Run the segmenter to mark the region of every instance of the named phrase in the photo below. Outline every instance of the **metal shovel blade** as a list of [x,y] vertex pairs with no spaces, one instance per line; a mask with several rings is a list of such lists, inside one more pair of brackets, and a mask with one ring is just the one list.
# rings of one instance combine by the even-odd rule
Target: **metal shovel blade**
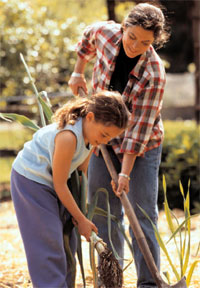
[[163,281],[160,277],[160,276],[159,274],[157,281],[158,279],[157,283],[157,287],[160,288],[187,288],[186,281],[185,282],[185,277],[184,277],[178,282],[174,285],[170,285]]
[[174,285],[168,287],[179,288],[187,288],[185,277],[184,276],[181,280]]

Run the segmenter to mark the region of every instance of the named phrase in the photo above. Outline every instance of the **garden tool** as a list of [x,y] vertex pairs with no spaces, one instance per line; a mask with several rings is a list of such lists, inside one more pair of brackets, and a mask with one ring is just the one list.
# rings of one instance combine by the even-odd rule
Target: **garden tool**
[[122,287],[123,279],[123,273],[118,261],[117,260],[114,256],[112,252],[107,248],[107,244],[103,242],[103,240],[97,236],[97,235],[93,230],[91,237],[90,237],[92,244],[93,242],[94,247],[97,251],[99,256],[99,261],[98,270],[100,279],[105,288],[120,288]]
[[[168,287],[177,288],[187,288],[186,282],[184,277],[177,283],[174,285],[170,285],[164,282],[156,265],[154,259],[150,250],[144,234],[142,230],[138,220],[132,206],[129,201],[125,191],[123,191],[120,197],[121,202],[123,206],[128,219],[132,230],[136,239],[137,243],[139,247],[151,274],[155,281],[158,288],[170,288]],[[101,144],[103,145],[100,145],[101,152],[102,154],[108,170],[110,174],[112,179],[117,187],[118,180],[118,176],[116,171],[109,154],[105,145]]]

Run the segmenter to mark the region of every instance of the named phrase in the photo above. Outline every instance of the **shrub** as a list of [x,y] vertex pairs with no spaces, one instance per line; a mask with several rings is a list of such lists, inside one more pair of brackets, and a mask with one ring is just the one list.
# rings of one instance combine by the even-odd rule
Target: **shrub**
[[171,209],[176,208],[183,209],[183,206],[181,196],[179,192],[179,179],[182,184],[185,192],[187,189],[188,181],[190,178],[191,185],[190,190],[191,204],[190,209],[193,209],[195,205],[194,202],[199,202],[200,174],[200,151],[199,126],[195,125],[195,121],[164,121],[165,133],[165,137],[163,145],[162,160],[160,168],[159,203],[159,208],[162,208],[163,199],[162,180],[162,175],[165,175],[168,186],[168,198],[169,204]]

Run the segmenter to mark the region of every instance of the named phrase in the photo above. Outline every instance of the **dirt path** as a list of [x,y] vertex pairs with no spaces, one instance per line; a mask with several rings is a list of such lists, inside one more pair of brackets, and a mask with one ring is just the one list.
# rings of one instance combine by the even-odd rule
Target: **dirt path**
[[[7,201],[0,204],[0,248],[1,246],[0,253],[0,288],[6,288],[10,287],[15,288],[28,288],[32,287],[30,282],[22,243],[17,224],[12,201]],[[200,216],[193,218],[192,223],[191,255],[190,264],[194,261],[197,248],[199,242],[200,228]],[[93,288],[92,275],[89,263],[88,243],[83,239],[84,264],[87,286],[87,288]],[[136,274],[133,262],[124,273],[124,288],[132,288],[136,287]],[[161,211],[159,219],[159,230],[162,234],[162,236],[166,241],[169,237],[169,231],[168,231],[164,214]],[[168,271],[170,275],[172,284],[176,282],[165,256],[161,252],[161,271]],[[191,283],[190,288],[199,288],[200,278],[200,263],[195,269]],[[178,257],[174,254],[175,249],[174,244],[168,245],[168,250],[174,264],[178,267]],[[79,265],[77,265],[77,271],[76,288],[81,288],[83,287]],[[131,256],[127,247],[125,249],[125,259],[131,259]],[[180,220],[183,215],[181,211],[174,211]],[[127,224],[127,219],[125,223]],[[56,287],[48,287],[52,288]]]

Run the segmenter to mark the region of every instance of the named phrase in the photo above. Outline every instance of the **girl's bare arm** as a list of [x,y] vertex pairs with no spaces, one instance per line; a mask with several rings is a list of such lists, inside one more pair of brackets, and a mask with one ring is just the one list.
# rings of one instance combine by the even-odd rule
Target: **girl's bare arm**
[[76,137],[72,132],[68,131],[64,131],[59,133],[56,137],[55,142],[55,149],[53,157],[53,168],[52,166],[53,174],[53,181],[55,190],[60,200],[74,218],[78,224],[78,229],[80,234],[84,236],[88,241],[92,230],[97,231],[96,226],[90,221],[86,218],[79,208],[74,199],[67,185],[67,181],[70,169],[71,163],[76,147]]

